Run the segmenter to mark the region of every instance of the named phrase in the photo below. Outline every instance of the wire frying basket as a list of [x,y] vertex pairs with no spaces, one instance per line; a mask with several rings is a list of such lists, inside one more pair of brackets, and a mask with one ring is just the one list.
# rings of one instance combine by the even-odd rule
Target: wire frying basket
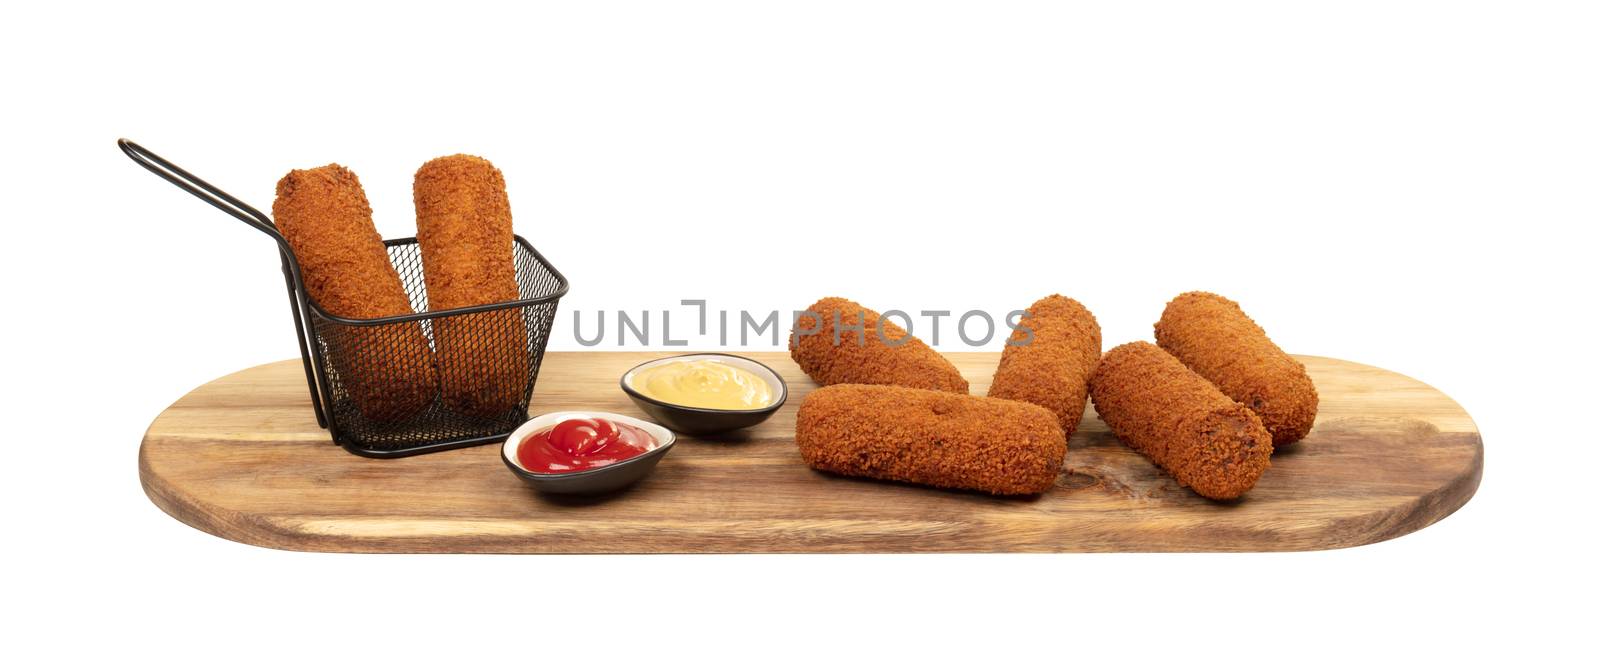
[[385,240],[389,258],[399,274],[414,313],[374,319],[347,319],[327,313],[306,292],[300,268],[288,243],[265,214],[133,142],[122,138],[118,147],[142,167],[272,238],[278,247],[312,405],[319,425],[330,431],[333,441],[352,453],[372,457],[398,457],[494,442],[502,439],[528,418],[528,407],[560,298],[568,291],[568,281],[520,235],[515,237],[514,254],[519,300],[434,312],[428,311],[420,249],[415,238]]

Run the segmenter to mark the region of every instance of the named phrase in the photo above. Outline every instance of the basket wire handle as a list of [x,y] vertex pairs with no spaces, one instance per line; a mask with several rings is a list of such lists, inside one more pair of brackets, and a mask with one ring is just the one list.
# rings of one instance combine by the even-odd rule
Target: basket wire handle
[[148,170],[218,209],[267,234],[287,249],[287,242],[278,231],[272,221],[260,211],[161,157],[132,141],[124,138],[118,140],[118,147],[133,160]]
[[[119,147],[126,155],[145,169],[218,209],[273,238],[279,248],[307,381],[319,427],[329,427],[324,409],[324,403],[332,400],[325,382],[319,381],[313,368],[313,355],[317,364],[321,363],[321,351],[318,345],[309,341],[304,322],[310,318],[309,306],[299,295],[303,287],[299,266],[287,241],[268,217],[260,211],[128,139],[122,138],[117,141]],[[340,441],[335,433],[335,442]]]

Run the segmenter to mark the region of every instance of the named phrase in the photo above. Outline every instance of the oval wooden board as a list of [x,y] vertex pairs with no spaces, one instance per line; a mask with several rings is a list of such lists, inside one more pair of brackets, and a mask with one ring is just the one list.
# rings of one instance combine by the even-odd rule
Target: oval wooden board
[[[1471,498],[1480,480],[1484,450],[1472,419],[1447,396],[1415,380],[1380,369],[1334,359],[1302,356],[1321,394],[1321,413],[1309,438],[1277,453],[1257,487],[1236,503],[1215,503],[1196,496],[1118,442],[1096,415],[1089,413],[1073,437],[1057,487],[1036,498],[1007,498],[832,476],[807,469],[792,443],[795,410],[814,385],[784,353],[748,353],[781,373],[791,389],[788,405],[760,426],[715,441],[683,437],[651,476],[628,490],[599,498],[556,498],[537,494],[502,466],[498,444],[392,460],[359,458],[334,445],[314,421],[298,359],[250,368],[201,386],[169,407],[151,424],[140,450],[141,483],[156,506],[195,528],[231,540],[280,549],[335,552],[558,553],[768,552],[1292,551],[1363,545],[1410,533],[1449,515]],[[663,353],[547,353],[533,401],[533,414],[565,409],[607,410],[642,416],[616,385],[624,370]],[[976,393],[985,393],[998,353],[951,353]]]

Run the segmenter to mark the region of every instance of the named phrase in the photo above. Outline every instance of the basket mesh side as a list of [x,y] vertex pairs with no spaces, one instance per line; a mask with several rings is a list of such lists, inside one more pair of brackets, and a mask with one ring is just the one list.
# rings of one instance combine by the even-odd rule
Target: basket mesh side
[[[328,409],[330,424],[345,444],[370,451],[400,451],[507,434],[528,418],[527,408],[558,305],[553,300],[536,305],[503,307],[475,314],[427,317],[419,321],[371,326],[345,325],[313,315],[311,328],[321,350],[330,398]],[[520,299],[540,299],[555,294],[563,285],[551,268],[520,243],[514,254]],[[416,243],[390,243],[389,252],[415,312],[427,312],[427,300],[420,251]],[[432,351],[420,354],[433,362],[428,371],[419,370],[412,349],[423,344]],[[425,384],[418,374],[432,376]]]

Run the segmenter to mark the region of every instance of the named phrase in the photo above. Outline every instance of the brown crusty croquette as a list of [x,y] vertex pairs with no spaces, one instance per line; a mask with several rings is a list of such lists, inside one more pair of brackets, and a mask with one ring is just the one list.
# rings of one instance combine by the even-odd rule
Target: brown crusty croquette
[[1242,311],[1237,303],[1221,296],[1205,292],[1187,292],[1169,302],[1154,330],[1157,344],[1236,401],[1252,409],[1272,435],[1274,445],[1281,447],[1305,438],[1313,426],[1319,402],[1317,391],[1304,366],[1283,351],[1269,339],[1263,329]]
[[896,385],[966,394],[969,386],[956,367],[936,351],[893,322],[853,301],[836,297],[827,297],[818,301],[797,317],[790,341],[791,356],[807,375],[823,386],[843,383]]
[[1078,301],[1059,295],[1051,295],[1033,303],[1018,323],[1003,352],[988,395],[992,397],[1028,402],[1042,406],[1056,414],[1064,432],[1069,440],[1085,410],[1088,392],[1087,384],[1101,356],[1101,338],[1099,326],[1093,314]]
[[[437,311],[516,300],[519,296],[514,259],[514,238],[511,214],[503,176],[489,161],[471,155],[452,155],[425,162],[414,175],[414,195],[419,243],[430,310]],[[522,403],[529,380],[526,335],[521,309],[506,309],[434,320],[441,385],[446,407],[476,417],[494,417]]]
[[1234,499],[1251,489],[1268,466],[1272,449],[1271,438],[1253,412],[1232,400],[1160,348],[1147,342],[1130,342],[1105,353],[1089,384],[1096,412],[1121,441],[1173,475],[1179,483],[1210,499]]
[[1054,415],[1041,407],[1026,403],[899,386],[844,384],[819,388],[805,398],[797,415],[795,438],[803,459],[811,468],[847,475],[911,482],[940,487],[976,490],[999,495],[1034,494],[1050,489],[1057,478],[1068,447]]
[[[276,226],[292,248],[310,297],[327,313],[346,318],[367,319],[413,313],[401,280],[372,221],[370,207],[356,174],[341,166],[332,164],[314,169],[290,171],[278,184],[272,210]],[[375,420],[396,422],[429,407],[438,388],[433,357],[420,325],[414,322],[371,327],[344,326],[329,334],[343,335],[330,358],[342,386],[349,391],[361,414]]]

